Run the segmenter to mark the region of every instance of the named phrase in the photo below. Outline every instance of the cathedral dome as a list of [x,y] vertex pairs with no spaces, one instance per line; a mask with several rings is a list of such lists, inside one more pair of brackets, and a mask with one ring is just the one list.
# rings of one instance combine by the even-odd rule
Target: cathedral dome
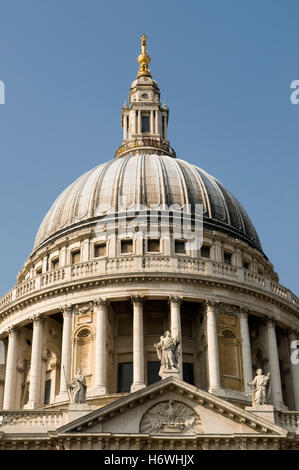
[[204,228],[226,233],[230,236],[242,240],[261,251],[261,245],[256,231],[245,210],[234,196],[217,180],[202,169],[183,160],[153,153],[127,155],[99,165],[81,176],[62,193],[55,202],[42,223],[35,241],[34,250],[60,234],[64,234],[86,225],[92,224],[105,215],[109,209],[116,213],[120,211],[120,202],[123,209],[133,211],[142,206],[146,209],[170,207],[175,204],[181,208],[185,205],[203,204]]

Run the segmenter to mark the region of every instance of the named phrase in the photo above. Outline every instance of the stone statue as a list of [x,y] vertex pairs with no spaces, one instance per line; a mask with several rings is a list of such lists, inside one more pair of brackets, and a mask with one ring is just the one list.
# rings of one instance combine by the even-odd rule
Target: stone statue
[[73,381],[69,384],[68,385],[68,389],[70,390],[72,403],[86,403],[86,381],[85,377],[82,373],[82,369],[79,368],[76,375],[74,376]]
[[252,406],[261,405],[263,405],[267,403],[267,388],[270,383],[270,371],[267,375],[263,375],[262,369],[257,369],[256,374],[257,374],[254,378],[252,382],[247,382],[248,384],[252,389],[253,390],[252,395]]
[[165,331],[164,335],[160,337],[160,342],[154,345],[155,349],[156,347],[158,357],[161,362],[161,365],[159,373],[160,377],[164,378],[163,374],[167,369],[169,371],[174,370],[178,373],[178,365],[179,353],[178,348],[179,342],[178,338],[172,338],[170,331]]

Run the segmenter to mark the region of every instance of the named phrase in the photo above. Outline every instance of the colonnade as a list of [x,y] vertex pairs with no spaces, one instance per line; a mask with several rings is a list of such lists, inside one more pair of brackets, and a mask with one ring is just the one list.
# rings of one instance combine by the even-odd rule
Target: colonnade
[[[108,394],[106,372],[106,347],[108,304],[107,300],[102,298],[94,301],[94,308],[96,328],[94,386],[94,396]],[[210,393],[219,394],[223,391],[220,374],[217,322],[217,302],[213,300],[206,300],[206,329],[208,349],[207,353],[209,388]],[[131,388],[132,392],[140,389],[146,386],[144,364],[143,297],[136,295],[131,298],[133,306],[133,382]],[[44,318],[40,315],[35,315],[31,318],[33,325],[29,395],[29,399],[24,408],[32,409],[40,406],[42,341],[43,330],[42,325]],[[72,322],[73,310],[70,304],[62,308],[63,320],[61,355],[60,389],[55,401],[59,402],[68,400],[67,384],[71,379],[72,351]],[[283,408],[283,400],[275,324],[274,319],[266,318],[266,323],[269,363],[271,375],[273,405],[277,408]],[[17,333],[17,327],[8,328],[8,343],[3,408],[10,409],[14,407],[16,391],[17,373],[16,365],[18,352]],[[248,393],[251,389],[247,383],[252,381],[252,361],[248,321],[249,309],[240,309],[238,313],[240,323],[244,392]],[[181,318],[181,297],[169,297],[170,313],[170,327],[171,335],[178,338],[180,345],[179,379],[182,379],[182,354],[181,347],[182,343]],[[299,410],[299,375],[298,366],[292,365],[291,369],[296,409]],[[294,340],[295,336],[291,334],[290,343]]]

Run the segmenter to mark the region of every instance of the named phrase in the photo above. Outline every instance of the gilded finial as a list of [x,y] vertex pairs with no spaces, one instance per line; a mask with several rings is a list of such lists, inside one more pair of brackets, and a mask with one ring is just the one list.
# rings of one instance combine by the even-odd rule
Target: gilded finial
[[151,75],[150,70],[148,66],[151,60],[149,55],[147,54],[146,45],[147,36],[142,34],[141,39],[141,54],[139,55],[137,60],[140,66],[137,76],[137,78],[141,76],[146,76],[151,77]]

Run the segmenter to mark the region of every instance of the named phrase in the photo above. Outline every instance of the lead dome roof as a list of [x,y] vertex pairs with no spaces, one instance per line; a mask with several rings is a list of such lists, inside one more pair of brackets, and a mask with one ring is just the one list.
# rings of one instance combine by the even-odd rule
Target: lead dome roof
[[121,197],[127,210],[141,204],[146,207],[166,204],[169,208],[173,203],[182,206],[186,204],[203,204],[204,228],[219,231],[241,240],[262,252],[261,243],[254,227],[245,210],[235,197],[217,180],[202,169],[183,160],[163,155],[151,154],[129,155],[114,159],[99,165],[81,176],[60,194],[54,203],[44,219],[39,229],[35,240],[34,251],[60,235],[68,233],[88,224],[94,224],[101,216],[101,206],[111,206],[118,212],[118,202]]

